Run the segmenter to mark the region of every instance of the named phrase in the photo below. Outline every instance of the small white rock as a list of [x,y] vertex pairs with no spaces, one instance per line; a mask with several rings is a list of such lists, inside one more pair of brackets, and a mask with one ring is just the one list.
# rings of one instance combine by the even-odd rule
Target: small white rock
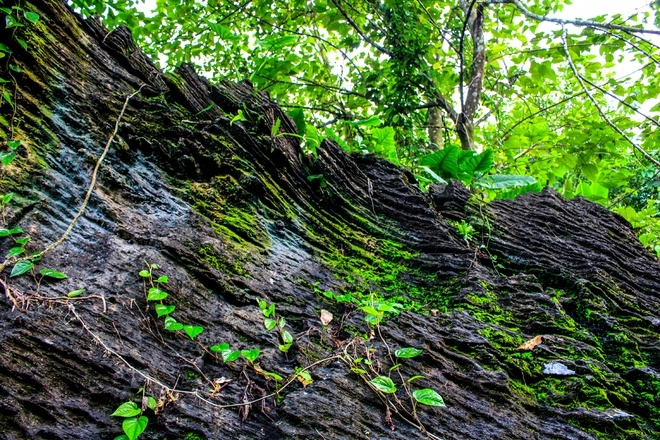
[[543,373],[551,375],[560,375],[565,376],[574,375],[575,371],[571,370],[561,363],[557,362],[551,362],[544,365],[544,369]]

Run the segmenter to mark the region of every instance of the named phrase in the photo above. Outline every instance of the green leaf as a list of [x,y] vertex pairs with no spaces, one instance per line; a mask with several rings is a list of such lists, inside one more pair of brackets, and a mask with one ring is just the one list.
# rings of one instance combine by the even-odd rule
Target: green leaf
[[537,180],[530,176],[511,175],[493,174],[481,178],[474,182],[474,184],[488,189],[505,189],[518,187],[535,184]]
[[163,290],[160,289],[155,287],[151,287],[148,291],[147,301],[157,301],[162,300],[168,297],[169,295],[168,293]]
[[130,401],[121,404],[111,415],[117,417],[133,417],[139,415],[141,411],[135,402]]
[[442,178],[439,176],[427,166],[421,166],[420,168],[426,172],[428,174],[437,182],[443,184],[447,184],[447,181]]
[[67,275],[61,272],[56,271],[52,269],[42,269],[41,271],[40,269],[40,274],[46,277],[48,277],[58,279],[66,279]]
[[423,352],[423,350],[411,347],[405,347],[407,348],[402,348],[395,351],[395,356],[399,358],[411,358],[415,357],[419,355]]
[[241,350],[241,355],[250,362],[252,363],[256,360],[260,353],[260,349],[254,348],[250,350]]
[[227,343],[220,343],[222,344],[217,344],[210,347],[210,350],[216,352],[221,352],[230,348],[230,345]]
[[192,339],[193,339],[198,335],[203,332],[204,328],[202,326],[196,325],[195,326],[191,325],[185,325],[184,324],[183,329],[188,336]]
[[240,357],[241,353],[241,352],[237,350],[226,350],[221,353],[222,359],[223,357],[223,362],[228,363],[234,361]]
[[12,247],[9,251],[6,257],[7,258],[11,258],[19,255],[25,252],[25,249],[22,247]]
[[280,121],[279,117],[271,128],[271,137],[276,137],[277,133],[278,134],[281,123],[281,119]]
[[25,246],[31,239],[29,236],[28,237],[24,237],[19,239],[15,239],[15,242],[20,245],[23,246]]
[[376,116],[369,117],[371,118],[361,120],[345,122],[349,125],[354,127],[359,126],[371,127],[372,126],[378,126],[382,124],[382,121]]
[[139,416],[141,417],[130,418],[123,420],[122,427],[129,440],[136,440],[140,434],[142,434],[146,428],[148,423],[148,418],[145,416]]
[[16,38],[16,40],[19,44],[24,50],[28,50],[28,46],[29,47],[26,41],[22,39],[18,38]]
[[8,29],[15,27],[23,27],[24,25],[16,20],[11,13],[5,17],[5,24],[6,22],[5,28]]
[[12,52],[10,48],[4,44],[2,43],[0,43],[0,50],[1,52],[5,52],[11,54]]
[[417,390],[413,392],[413,397],[419,402],[426,405],[435,406],[446,406],[441,396],[435,391],[427,388],[428,389],[423,389]]
[[165,319],[164,324],[164,328],[167,330],[171,331],[175,331],[182,330],[184,325],[180,323],[175,320],[175,319],[168,315]]
[[168,283],[168,276],[164,275],[162,276],[161,276],[153,282],[160,283]]
[[157,407],[157,402],[155,398],[151,396],[148,396],[147,399],[147,407],[151,409],[151,410],[155,410]]
[[264,321],[264,326],[266,329],[267,330],[272,330],[277,325],[277,321],[271,318],[266,318]]
[[262,310],[262,312],[265,317],[269,317],[275,314],[275,304],[271,304],[268,308]]
[[411,377],[406,381],[409,383],[413,382],[415,380],[421,379],[425,377],[420,375],[416,375]]
[[292,344],[290,343],[285,343],[287,344],[282,344],[278,345],[278,349],[284,353],[288,353],[289,349],[290,349]]
[[113,440],[130,440],[129,437],[124,434],[121,435],[114,438],[116,439]]
[[68,298],[74,298],[79,296],[86,291],[85,290],[84,288],[82,289],[80,289],[69,292],[67,295]]
[[30,11],[24,11],[24,16],[27,20],[33,24],[37,23],[40,17],[38,13]]
[[0,163],[1,163],[6,166],[10,164],[16,157],[16,153],[12,151],[8,151],[10,152],[0,152]]
[[175,306],[173,305],[156,304],[154,307],[158,317],[161,317],[167,315],[171,313],[175,310]]
[[302,108],[294,108],[287,112],[289,116],[293,119],[296,125],[297,131],[299,134],[304,135],[306,134],[307,126],[305,119],[304,112]]
[[24,261],[19,261],[13,268],[11,272],[10,277],[16,277],[21,275],[31,270],[34,266],[34,265],[31,261],[27,260],[22,260]]
[[477,173],[486,173],[493,167],[493,149],[486,149],[480,154],[469,157],[459,164],[459,172],[460,176],[464,182],[468,183],[475,177]]
[[233,361],[237,359],[240,355],[240,351],[230,349],[230,345],[227,343],[222,343],[217,345],[210,347],[211,351],[220,352],[224,363],[228,363]]
[[14,71],[18,73],[20,73],[22,71],[20,67],[16,65],[12,64],[9,64],[9,68]]
[[283,330],[281,333],[281,335],[282,339],[285,344],[292,344],[293,340],[293,338],[289,331]]
[[6,237],[12,235],[20,234],[24,232],[22,228],[18,227],[17,228],[7,229],[0,229],[0,237]]
[[15,194],[11,192],[2,196],[2,204],[8,204],[13,198]]
[[263,371],[262,370],[262,374],[267,378],[271,378],[275,380],[276,382],[280,382],[283,381],[283,377],[278,374],[273,372]]
[[15,150],[17,149],[21,146],[22,142],[21,140],[8,140],[6,143],[9,148],[13,150]]
[[14,105],[12,101],[11,96],[8,90],[4,90],[2,95],[4,100],[8,102],[13,109]]
[[459,148],[453,145],[450,145],[445,148],[423,157],[420,161],[420,166],[426,166],[442,177],[458,178],[458,164]]
[[139,276],[145,278],[149,278],[151,275],[149,271],[145,270],[141,270],[139,273]]
[[390,394],[396,392],[396,387],[390,377],[384,376],[378,376],[369,381],[371,385],[375,387],[378,390],[386,394]]

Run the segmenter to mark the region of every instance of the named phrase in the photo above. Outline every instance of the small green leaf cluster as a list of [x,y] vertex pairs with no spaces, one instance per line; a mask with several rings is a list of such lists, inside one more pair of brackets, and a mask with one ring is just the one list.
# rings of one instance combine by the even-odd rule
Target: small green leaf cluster
[[331,291],[322,291],[315,287],[315,291],[321,294],[328,299],[333,300],[339,303],[349,303],[354,305],[365,313],[364,320],[369,324],[374,326],[381,323],[388,313],[392,316],[397,316],[405,307],[394,300],[382,297],[376,297],[372,294],[369,298],[358,298],[348,293],[342,295],[338,295]]
[[169,293],[163,288],[169,282],[168,275],[162,275],[155,277],[153,271],[159,269],[158,265],[145,262],[147,269],[139,271],[139,276],[143,278],[148,285],[147,294],[147,302],[159,302],[153,306],[158,318],[164,317],[164,326],[165,330],[174,331],[184,331],[192,340],[204,331],[204,326],[180,323],[170,315],[175,311],[176,307],[171,304],[166,304],[162,301],[169,297]]
[[[148,417],[143,415],[143,409],[139,408],[137,404],[132,401],[128,401],[121,404],[110,416],[125,418],[122,423],[122,427],[124,434],[117,437],[113,440],[136,440],[146,429],[148,422]],[[156,410],[157,406],[157,402],[155,398],[149,395],[146,399],[146,406],[152,410]]]
[[260,354],[260,350],[257,348],[238,350],[232,350],[229,343],[221,343],[210,347],[210,350],[220,354],[222,358],[223,362],[228,363],[232,362],[236,360],[241,356],[247,361],[253,365]]
[[286,323],[286,318],[276,315],[275,308],[275,304],[269,304],[263,300],[258,300],[258,304],[264,317],[264,326],[269,332],[277,327],[280,333],[281,342],[278,346],[279,350],[287,354],[293,343],[293,337],[290,332],[285,329]]
[[[28,23],[34,25],[39,21],[40,17],[37,12],[29,11],[18,5],[10,7],[0,7],[0,19],[4,20],[6,30],[22,28]],[[9,151],[0,152],[0,163],[7,165],[13,161],[16,156],[16,151],[21,145],[20,140],[9,140],[4,143],[8,147]],[[12,72],[19,73],[23,70],[18,66],[10,61],[13,54],[12,50],[6,44],[0,43],[0,59],[7,58],[7,65],[10,71],[9,74],[13,77]],[[0,107],[5,101],[13,109],[15,105],[12,99],[12,92],[5,86],[13,81],[0,77],[1,96],[0,103]],[[20,38],[12,30],[12,38],[20,45],[23,50],[29,51],[29,45],[24,39]]]
[[[428,388],[413,391],[412,396],[416,402],[426,405],[435,406],[445,406],[443,399],[437,392]],[[380,375],[369,380],[369,384],[376,390],[385,394],[391,394],[396,393],[397,387],[391,377]],[[424,351],[413,347],[407,347],[395,350],[395,356],[399,359],[413,358],[421,354]],[[366,370],[355,367],[351,370],[359,374],[366,374]],[[412,377],[407,380],[408,384],[423,377],[417,375]],[[390,368],[390,372],[399,368],[402,364],[397,364]],[[353,360],[357,363],[364,362],[361,358]]]
[[446,220],[456,228],[458,232],[465,241],[469,242],[476,233],[476,231],[473,226],[468,223],[464,220],[462,220],[459,222],[450,220]]

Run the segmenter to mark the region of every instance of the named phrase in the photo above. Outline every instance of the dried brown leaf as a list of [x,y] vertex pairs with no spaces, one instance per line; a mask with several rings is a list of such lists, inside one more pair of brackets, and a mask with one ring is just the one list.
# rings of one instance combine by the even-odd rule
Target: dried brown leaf
[[537,335],[537,336],[529,340],[517,347],[517,350],[533,350],[535,347],[543,342],[542,337],[541,335]]
[[329,324],[333,319],[333,314],[328,311],[323,309],[321,312],[320,316],[321,322],[324,326]]

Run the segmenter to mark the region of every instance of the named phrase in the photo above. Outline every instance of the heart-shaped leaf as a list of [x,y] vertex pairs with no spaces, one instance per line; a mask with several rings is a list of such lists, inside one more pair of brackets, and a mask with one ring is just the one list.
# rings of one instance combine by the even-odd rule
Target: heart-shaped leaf
[[170,316],[166,316],[164,324],[164,328],[167,330],[174,331],[182,330],[184,325],[180,323]]
[[155,287],[151,287],[148,292],[147,301],[157,301],[162,300],[168,297],[169,295],[168,293],[161,289]]
[[396,387],[391,378],[384,376],[378,376],[371,380],[370,379],[370,383],[378,390],[384,393],[388,394],[396,392]]
[[277,321],[271,318],[266,318],[264,321],[264,326],[267,330],[271,330],[277,325]]
[[241,355],[250,362],[252,363],[256,360],[260,353],[260,349],[254,348],[250,350],[241,350]]
[[133,417],[138,415],[142,412],[135,402],[130,401],[121,404],[110,416],[123,417]]
[[185,325],[184,324],[183,329],[190,338],[193,339],[203,331],[204,329],[202,326],[196,325],[195,326],[191,325]]
[[125,433],[130,440],[137,440],[138,436],[144,432],[148,423],[148,418],[145,416],[140,416],[140,417],[125,419],[122,424],[122,427]]
[[174,305],[170,305],[156,304],[154,307],[158,317],[164,316],[169,314],[173,312],[175,310],[175,306]]

